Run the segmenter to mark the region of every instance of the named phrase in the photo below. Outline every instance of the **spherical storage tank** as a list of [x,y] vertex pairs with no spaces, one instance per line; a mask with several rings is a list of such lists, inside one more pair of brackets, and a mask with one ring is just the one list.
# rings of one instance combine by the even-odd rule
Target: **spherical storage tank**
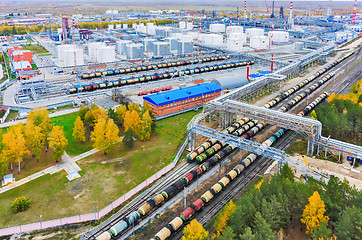
[[250,38],[254,36],[264,36],[264,29],[260,28],[249,28],[245,30],[246,35],[249,39]]
[[215,33],[224,33],[225,31],[225,25],[223,24],[210,24],[210,32]]
[[270,31],[269,33],[268,31],[268,36],[271,42],[272,40],[275,43],[282,43],[289,42],[289,32],[279,31]]
[[244,76],[236,75],[238,76],[225,77],[217,79],[212,80],[211,83],[213,83],[217,85],[222,89],[230,89],[228,90],[235,88],[240,87],[249,83],[246,77]]
[[265,36],[254,36],[250,38],[250,47],[256,49],[267,49],[269,45],[269,38]]

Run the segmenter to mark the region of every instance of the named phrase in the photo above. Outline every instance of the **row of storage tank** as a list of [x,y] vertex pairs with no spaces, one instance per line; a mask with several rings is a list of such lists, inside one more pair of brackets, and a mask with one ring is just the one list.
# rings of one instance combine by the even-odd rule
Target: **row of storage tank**
[[81,76],[82,79],[88,79],[93,78],[110,75],[115,75],[119,74],[137,72],[150,70],[154,70],[163,68],[167,68],[180,66],[207,62],[214,61],[220,61],[225,60],[229,58],[229,56],[216,56],[214,57],[208,57],[200,59],[182,61],[178,61],[166,63],[155,64],[149,65],[133,66],[126,68],[121,68],[111,69],[104,71],[97,71],[89,73],[83,73]]
[[[144,216],[157,206],[170,199],[182,191],[184,187],[194,181],[197,177],[213,167],[219,161],[234,151],[235,147],[218,141],[214,139],[209,139],[196,149],[186,156],[190,162],[198,158],[201,154],[211,148],[215,148],[214,155],[208,159],[201,165],[190,172],[167,188],[162,192],[149,200],[136,211],[133,212],[116,224],[108,231],[104,232],[95,239],[99,240],[109,240],[113,236],[117,236],[122,232],[134,224],[140,217]],[[175,218],[165,227],[155,235],[152,239],[157,240],[165,240],[175,232],[195,214],[199,210],[206,204],[210,202],[213,198],[257,158],[256,154],[251,153],[244,159],[231,171],[214,185],[197,200],[182,212],[179,217]],[[265,127],[266,123],[259,123],[255,120],[251,120],[247,118],[242,118],[226,129],[222,132],[236,135],[246,139],[251,137]],[[279,96],[270,101],[263,106],[266,108],[271,108],[284,99],[302,87],[300,83],[298,85],[288,90]],[[269,147],[287,131],[285,129],[281,129],[261,144]],[[325,72],[329,69],[350,56],[351,53],[333,63],[313,76],[314,79]],[[311,106],[315,107],[316,104],[314,100],[311,104],[306,107],[303,111],[307,109],[312,110]],[[324,93],[318,98],[323,98]],[[218,145],[223,148],[216,147]],[[305,83],[304,86],[309,83]]]
[[[134,77],[112,81],[107,81],[100,83],[87,84],[79,86],[74,86],[65,93],[72,94],[80,92],[88,92],[96,90],[122,86],[127,85],[143,82],[152,81],[171,78],[172,77],[176,77],[184,75],[197,74],[225,69],[234,68],[238,67],[245,66],[249,63],[250,65],[254,64],[254,61],[239,61],[237,62],[233,62],[208,66],[199,67],[177,71],[176,70],[171,72],[157,73],[149,75],[145,75],[138,77]],[[101,73],[95,73],[97,74],[101,77]]]
[[[185,223],[198,211],[206,204],[207,204],[224,188],[233,180],[259,156],[257,154],[251,153],[230,171],[226,176],[222,178],[198,199],[194,202],[181,213],[180,216],[175,218],[165,227],[160,230],[151,240],[164,240],[171,236],[171,234],[175,232]],[[298,114],[300,116],[308,113],[319,103],[329,95],[325,92],[316,99]],[[275,133],[268,139],[261,144],[267,147],[266,148],[270,146],[288,130],[282,128]],[[214,139],[209,139],[197,149],[203,149],[202,152],[213,148],[220,143]],[[223,157],[231,153],[236,148],[225,143],[221,143],[225,147],[219,151]],[[329,66],[313,76],[313,79],[325,72],[349,56],[346,56],[336,61]],[[224,131],[224,133],[232,133],[242,124],[238,121]],[[277,103],[284,97],[280,96],[267,103],[264,107],[269,108],[273,107]],[[266,125],[262,123],[257,125],[258,127],[254,131],[248,132],[251,135],[242,135],[242,137],[246,138],[254,135]],[[194,159],[201,160],[197,158],[203,153],[194,154],[197,150],[188,155],[188,159]],[[291,90],[294,92],[301,87],[297,85],[286,92]],[[311,92],[316,89],[314,85],[305,90]],[[216,159],[218,154],[214,154],[216,155],[208,160],[214,159],[216,165],[217,160]],[[249,119],[243,119],[244,122]],[[288,95],[285,91],[284,95]],[[293,106],[298,102],[295,102]]]

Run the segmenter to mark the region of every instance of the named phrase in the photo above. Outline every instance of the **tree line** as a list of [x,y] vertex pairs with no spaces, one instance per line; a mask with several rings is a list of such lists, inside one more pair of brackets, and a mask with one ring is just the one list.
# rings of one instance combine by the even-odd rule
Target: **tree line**
[[236,205],[231,200],[218,215],[214,223],[213,229],[210,235],[202,226],[198,224],[196,220],[192,220],[189,225],[185,227],[183,240],[190,240],[194,239],[203,240],[209,239],[226,240],[265,240],[284,239],[286,236],[286,231],[292,227],[296,231],[304,231],[310,239],[322,240],[333,239],[354,240],[361,239],[362,233],[362,197],[361,192],[354,187],[350,186],[347,180],[342,181],[337,178],[332,176],[328,183],[319,182],[311,178],[306,183],[294,181],[294,175],[292,170],[288,165],[284,165],[279,174],[260,182],[252,188],[248,188]]
[[83,105],[78,112],[78,116],[74,123],[73,134],[74,138],[81,142],[92,141],[93,143],[93,147],[101,151],[102,153],[107,154],[113,152],[121,139],[119,135],[120,128],[124,130],[125,134],[123,138],[123,143],[129,148],[133,147],[135,138],[138,137],[139,140],[146,141],[150,138],[153,124],[152,114],[147,103],[141,108],[137,103],[131,103],[129,104],[125,104],[115,109],[108,109],[107,111],[94,104],[90,107],[86,105]]
[[7,173],[9,169],[13,170],[13,164],[17,164],[19,174],[21,170],[21,163],[25,155],[31,154],[36,158],[38,162],[42,155],[44,149],[47,151],[49,147],[52,151],[52,156],[56,161],[60,160],[69,141],[65,138],[63,128],[59,126],[54,126],[50,120],[48,110],[44,107],[39,108],[34,108],[29,112],[26,124],[20,123],[10,126],[2,136],[1,142],[0,161],[1,170],[0,175],[3,175]]
[[[49,25],[38,24],[36,25],[12,25],[10,26],[6,24],[0,26],[0,35],[4,36],[15,35],[23,35],[29,33],[35,33],[44,32],[48,31],[49,27]],[[53,24],[51,25],[52,29],[52,32],[57,32],[57,29],[61,27],[61,25],[57,24]]]
[[328,102],[319,107],[311,113],[311,118],[319,120],[323,125],[322,132],[323,130],[323,135],[338,139],[347,141],[348,142],[353,141],[357,142],[362,140],[362,79],[353,85],[350,91],[347,95],[340,95],[332,93],[328,98]]

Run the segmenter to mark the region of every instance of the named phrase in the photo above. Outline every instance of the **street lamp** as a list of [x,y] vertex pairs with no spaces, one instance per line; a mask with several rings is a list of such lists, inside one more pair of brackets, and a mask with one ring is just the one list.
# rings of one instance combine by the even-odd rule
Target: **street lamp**
[[42,220],[41,222],[42,218],[42,215],[40,215],[39,218],[40,227],[42,230]]
[[93,201],[94,205],[94,209],[95,219],[95,224],[96,222],[96,210],[95,201]]

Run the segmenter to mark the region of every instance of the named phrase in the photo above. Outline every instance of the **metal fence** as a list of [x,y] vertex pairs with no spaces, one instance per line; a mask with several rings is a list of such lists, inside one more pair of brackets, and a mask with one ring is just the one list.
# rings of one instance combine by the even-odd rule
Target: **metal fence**
[[132,197],[136,194],[172,169],[175,165],[174,163],[170,163],[170,164],[131,190],[98,212],[80,215],[64,218],[53,220],[45,221],[41,221],[34,223],[12,227],[0,229],[0,236],[4,236],[19,233],[26,232],[43,229],[60,226],[64,225],[90,221],[94,220],[98,220],[108,214],[114,209]]

